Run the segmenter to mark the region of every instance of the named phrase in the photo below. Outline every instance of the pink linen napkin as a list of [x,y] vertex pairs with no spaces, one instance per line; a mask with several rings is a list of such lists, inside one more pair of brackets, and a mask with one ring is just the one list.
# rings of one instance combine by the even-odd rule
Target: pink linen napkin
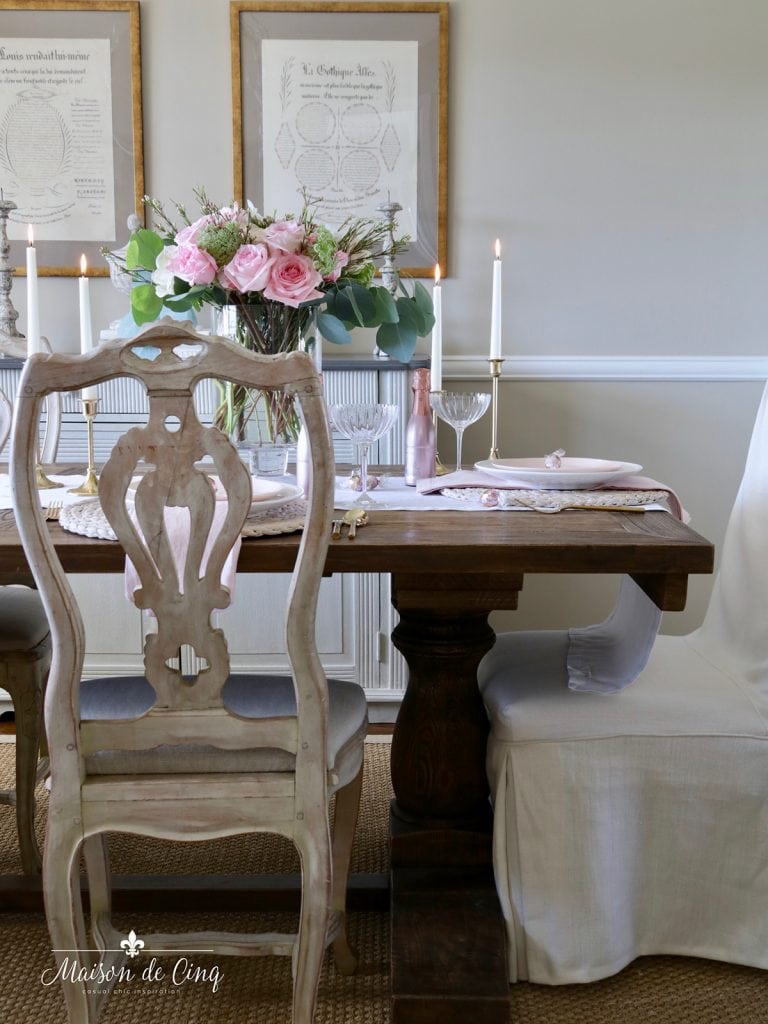
[[[183,594],[183,579],[190,534],[190,513],[187,507],[165,507],[164,512],[164,520],[178,579],[179,592]],[[221,531],[228,509],[227,501],[216,500],[211,526],[201,562],[200,572],[204,573],[215,541]],[[221,583],[233,596],[236,576],[236,570],[242,539],[238,536],[223,566],[221,577]],[[125,578],[126,597],[133,603],[135,591],[141,587],[139,575],[131,560],[126,557]]]
[[[539,491],[547,489],[532,485],[528,482],[518,480],[511,476],[500,477],[475,470],[460,470],[443,476],[420,480],[417,485],[417,491],[422,494],[429,494],[439,492],[446,488],[481,487],[499,490],[526,490]],[[634,474],[620,477],[588,491],[635,490],[663,491],[667,494],[671,512],[684,523],[690,519],[674,490],[667,485],[645,476]]]

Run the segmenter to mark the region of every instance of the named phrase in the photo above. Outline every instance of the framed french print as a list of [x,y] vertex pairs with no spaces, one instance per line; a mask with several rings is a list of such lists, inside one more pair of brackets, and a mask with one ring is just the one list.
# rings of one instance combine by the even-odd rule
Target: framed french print
[[9,214],[8,229],[12,261],[23,275],[29,226],[36,246],[40,274],[66,276],[80,275],[80,256],[86,256],[89,275],[103,276],[109,273],[100,249],[121,246],[128,236],[127,219],[133,213],[143,219],[143,164],[139,0],[0,0],[0,184],[4,198],[17,204]]
[[252,201],[263,213],[280,215],[301,209],[303,194],[315,202],[318,218],[333,228],[349,217],[384,219],[378,210],[384,203],[398,203],[397,234],[411,236],[404,269],[414,276],[432,276],[437,261],[446,270],[448,3],[410,2],[258,2],[231,0],[235,198]]

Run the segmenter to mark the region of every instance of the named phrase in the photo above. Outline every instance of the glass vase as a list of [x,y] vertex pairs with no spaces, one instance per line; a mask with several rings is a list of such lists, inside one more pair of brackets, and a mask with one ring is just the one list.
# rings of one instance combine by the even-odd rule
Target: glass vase
[[[225,306],[215,311],[213,321],[214,334],[226,337],[247,349],[265,355],[273,355],[299,350],[312,351],[317,339],[317,307],[296,308],[276,303],[268,302],[257,304],[241,304]],[[300,429],[300,420],[292,397],[277,391],[258,391],[221,381],[221,401],[214,418],[214,424],[224,430],[238,446],[248,442],[295,445]]]

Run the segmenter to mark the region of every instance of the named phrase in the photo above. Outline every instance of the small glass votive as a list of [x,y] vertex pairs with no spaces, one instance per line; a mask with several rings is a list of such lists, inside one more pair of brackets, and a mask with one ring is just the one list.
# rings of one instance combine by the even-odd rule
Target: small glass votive
[[289,454],[289,446],[285,444],[265,443],[253,445],[250,454],[250,469],[253,476],[265,477],[286,476]]

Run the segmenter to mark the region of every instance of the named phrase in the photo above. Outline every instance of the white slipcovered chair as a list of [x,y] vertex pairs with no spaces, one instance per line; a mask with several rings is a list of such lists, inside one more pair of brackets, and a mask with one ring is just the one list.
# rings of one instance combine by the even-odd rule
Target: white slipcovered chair
[[[51,625],[54,654],[44,708],[51,764],[51,787],[43,869],[46,916],[58,965],[70,965],[61,978],[70,1024],[93,1024],[110,986],[71,980],[100,960],[107,979],[119,979],[128,940],[111,922],[106,832],[117,831],[191,842],[257,831],[283,834],[297,846],[302,868],[302,899],[297,932],[288,934],[215,933],[141,936],[146,948],[178,956],[200,946],[216,955],[292,955],[294,974],[293,1010],[295,1024],[311,1024],[324,951],[332,943],[338,967],[347,974],[357,963],[346,939],[346,884],[360,792],[367,717],[365,694],[356,683],[326,679],[316,650],[315,619],[333,508],[334,464],[320,377],[307,353],[262,357],[220,338],[204,338],[178,325],[160,324],[133,340],[108,342],[88,356],[32,356],[25,368],[14,423],[12,474],[17,525]],[[80,680],[86,643],[82,618],[40,512],[31,447],[42,397],[50,390],[72,390],[121,376],[142,382],[149,397],[149,421],[128,431],[117,442],[100,476],[99,499],[105,516],[132,562],[131,590],[136,606],[152,611],[158,627],[145,642],[143,677]],[[235,552],[253,499],[250,475],[226,435],[198,421],[192,396],[200,380],[214,377],[246,387],[291,392],[299,401],[309,440],[312,478],[305,524],[288,594],[284,636],[290,676],[231,675],[226,639],[211,617],[232,601],[231,552]],[[89,880],[91,946],[88,940],[78,886],[81,850]],[[177,652],[191,648],[199,667],[196,677],[182,677]],[[213,487],[199,462],[209,456],[218,483]],[[329,833],[329,800],[336,794],[334,836]]]
[[[719,571],[703,625],[688,636],[658,636],[645,666],[631,685],[614,693],[576,692],[569,657],[588,631],[521,632],[502,635],[480,666],[479,681],[491,723],[487,762],[494,806],[494,870],[507,928],[510,979],[553,984],[587,982],[614,974],[641,954],[680,954],[768,968],[768,386],[759,408],[742,481],[727,528]],[[634,657],[633,623],[614,616],[603,628],[604,636],[612,632],[614,657],[620,660],[624,645]],[[575,684],[586,677],[582,663]]]

